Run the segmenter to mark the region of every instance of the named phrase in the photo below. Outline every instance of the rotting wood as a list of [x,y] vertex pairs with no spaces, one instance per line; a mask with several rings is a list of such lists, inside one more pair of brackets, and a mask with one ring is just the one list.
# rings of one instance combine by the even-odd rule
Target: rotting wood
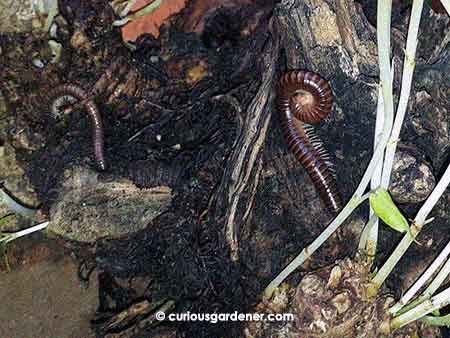
[[254,200],[262,166],[261,161],[261,153],[268,129],[271,116],[271,110],[270,106],[274,97],[273,91],[275,76],[275,69],[279,51],[277,38],[267,40],[261,63],[268,68],[262,75],[262,79],[259,89],[247,110],[245,121],[239,129],[234,149],[223,175],[218,192],[223,198],[219,197],[216,204],[216,212],[223,209],[223,202],[226,206],[224,230],[226,239],[229,245],[231,258],[236,262],[239,258],[239,243],[238,235],[240,227],[244,225],[250,213],[250,209]]

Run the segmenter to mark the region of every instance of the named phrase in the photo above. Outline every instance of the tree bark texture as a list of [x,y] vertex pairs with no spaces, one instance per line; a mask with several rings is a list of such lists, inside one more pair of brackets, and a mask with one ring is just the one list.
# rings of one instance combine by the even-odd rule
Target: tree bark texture
[[[157,336],[162,331],[200,337],[222,336],[228,324],[182,323],[175,328],[154,328],[153,304],[178,304],[177,309],[195,312],[229,312],[248,309],[271,279],[326,227],[331,219],[311,180],[285,145],[275,104],[278,80],[283,72],[296,69],[314,71],[330,82],[335,100],[333,113],[314,128],[335,165],[338,187],[346,202],[354,191],[372,154],[378,87],[376,32],[366,8],[351,0],[283,0],[269,5],[261,1],[215,1],[206,10],[185,10],[161,30],[159,38],[144,36],[136,40],[136,50],[130,51],[122,45],[118,33],[110,24],[114,17],[108,3],[100,0],[90,3],[61,1],[61,11],[71,27],[60,37],[66,51],[60,63],[41,70],[29,70],[27,56],[10,53],[10,36],[0,39],[4,60],[1,91],[14,110],[15,128],[7,138],[14,145],[25,172],[50,215],[72,215],[60,210],[65,193],[76,189],[91,197],[93,205],[106,205],[104,191],[91,195],[91,186],[100,182],[102,187],[132,186],[142,193],[156,186],[163,186],[171,205],[162,214],[124,234],[130,211],[118,212],[117,222],[125,225],[117,236],[100,237],[77,253],[101,271],[102,308],[107,318],[99,318],[94,325],[100,335],[111,337]],[[419,44],[413,90],[399,147],[430,167],[437,179],[448,161],[450,145],[448,101],[449,65],[448,18],[425,9]],[[96,173],[92,166],[92,142],[85,113],[75,105],[63,124],[50,115],[45,94],[60,83],[74,83],[84,87],[103,114],[106,161],[111,164],[106,172]],[[353,254],[368,210],[364,206],[288,282],[296,283],[304,271],[331,263],[336,259]],[[436,209],[437,226],[425,229],[419,242],[434,238],[436,251],[449,239],[441,234],[450,223],[448,194]],[[392,53],[395,70],[401,70],[408,15],[406,11],[393,20]],[[382,227],[380,231],[381,260],[391,249],[399,236]],[[146,295],[140,295],[123,285],[134,278],[145,278],[149,284]],[[412,201],[401,206],[407,216],[411,218],[421,203]],[[76,221],[98,225],[93,234],[101,233],[102,221],[82,216]],[[106,323],[121,323],[127,326],[121,333],[109,332]],[[25,80],[40,75],[35,90],[30,90]],[[230,331],[230,337],[243,336],[237,324]],[[400,76],[398,71],[394,77],[394,88],[398,94]],[[116,194],[115,210],[120,209],[122,194]],[[76,228],[68,237],[76,248]],[[411,248],[412,255],[424,254],[419,248]],[[24,52],[41,45],[39,41],[25,48]],[[194,9],[203,8],[201,2],[192,1]],[[191,13],[199,24],[193,28]],[[405,173],[400,183],[412,178]],[[120,304],[115,309],[108,299]],[[141,302],[143,297],[153,303]]]

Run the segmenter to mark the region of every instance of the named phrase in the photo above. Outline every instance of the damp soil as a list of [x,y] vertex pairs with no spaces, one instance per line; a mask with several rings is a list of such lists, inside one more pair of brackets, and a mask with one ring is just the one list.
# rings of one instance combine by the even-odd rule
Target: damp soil
[[[266,58],[276,31],[271,30],[274,3],[259,1],[228,1],[236,6],[203,10],[200,1],[195,1],[168,25],[162,25],[158,39],[146,33],[135,40],[132,51],[123,44],[121,30],[112,26],[114,15],[107,1],[88,2],[79,1],[59,1],[63,20],[57,37],[63,49],[59,63],[49,63],[48,37],[42,34],[12,33],[0,35],[2,74],[1,91],[8,113],[0,139],[0,147],[6,142],[13,147],[15,159],[32,188],[42,213],[52,218],[53,208],[63,199],[75,167],[96,173],[96,180],[105,184],[125,182],[143,190],[168,186],[174,194],[169,207],[138,230],[98,238],[90,243],[83,243],[72,233],[68,236],[51,233],[13,244],[17,251],[10,252],[11,271],[0,276],[0,293],[5,292],[6,301],[0,310],[0,319],[11,323],[0,332],[1,337],[28,337],[38,331],[40,336],[77,337],[123,337],[132,337],[131,329],[137,337],[237,337],[241,329],[239,324],[182,323],[156,327],[154,322],[140,328],[134,321],[111,328],[108,320],[144,299],[156,304],[174,300],[176,312],[249,312],[271,279],[306,245],[316,237],[330,220],[311,182],[284,145],[277,118],[268,114],[269,131],[258,160],[260,180],[258,184],[241,192],[244,202],[237,205],[237,215],[245,221],[239,233],[240,261],[233,260],[224,233],[228,197],[227,190],[234,178],[224,179],[242,136],[242,125],[262,85],[267,67]],[[368,65],[358,81],[324,63],[338,99],[338,108],[332,117],[318,126],[318,133],[336,163],[339,186],[345,200],[350,197],[370,158],[372,146],[376,101],[372,93],[377,74],[376,63]],[[98,171],[93,150],[91,122],[84,109],[76,106],[69,114],[51,110],[52,89],[63,84],[74,84],[85,89],[102,114],[107,171]],[[338,232],[290,282],[296,286],[304,273],[354,253],[362,219],[368,210],[364,207],[349,220],[348,231]],[[449,149],[448,139],[442,138],[443,147],[433,141],[434,129],[421,129],[428,137],[426,143],[416,139],[416,125],[410,119],[405,134],[408,145],[418,149],[419,157],[428,161],[437,177],[448,160],[445,149]],[[446,244],[450,217],[448,195],[440,205],[435,227],[424,230],[419,242],[435,241],[434,251]],[[384,260],[401,236],[382,228],[379,262]],[[413,248],[397,274],[401,275],[426,251],[417,246]],[[276,77],[287,67],[285,50],[276,51],[273,62]],[[411,217],[420,205],[412,203],[401,206]],[[44,259],[39,259],[39,246],[46,247],[47,236],[51,239]],[[266,110],[272,110],[275,89],[272,85]],[[38,58],[45,65],[42,69],[32,64]],[[93,203],[107,203],[100,197],[94,196]],[[35,249],[25,251],[28,245]]]
[[90,320],[95,314],[98,307],[98,287],[96,273],[92,274],[88,284],[79,280],[79,262],[72,258],[63,245],[57,241],[48,239],[40,235],[34,235],[16,244],[11,244],[6,255],[8,262],[8,271],[3,258],[0,267],[0,296],[2,300],[2,305],[0,309],[0,319],[3,323],[0,328],[0,335],[6,338],[53,337],[70,338],[81,337],[95,337],[90,326]]

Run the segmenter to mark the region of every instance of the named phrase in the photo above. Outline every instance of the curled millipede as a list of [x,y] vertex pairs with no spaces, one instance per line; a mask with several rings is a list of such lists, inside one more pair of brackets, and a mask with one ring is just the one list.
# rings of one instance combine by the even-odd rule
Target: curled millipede
[[52,114],[56,117],[62,113],[61,110],[66,104],[82,104],[85,108],[92,122],[93,128],[93,133],[94,153],[97,166],[102,171],[106,169],[106,164],[104,156],[104,143],[103,128],[101,116],[97,106],[84,90],[79,86],[71,84],[64,84],[57,87],[51,91],[50,96],[52,98],[51,109]]
[[337,187],[333,165],[321,141],[315,134],[311,124],[317,123],[326,118],[331,111],[333,102],[333,95],[329,83],[314,72],[294,70],[283,74],[278,84],[278,91],[277,102],[282,130],[286,143],[297,159],[306,169],[328,210],[335,215],[342,207],[342,201]]

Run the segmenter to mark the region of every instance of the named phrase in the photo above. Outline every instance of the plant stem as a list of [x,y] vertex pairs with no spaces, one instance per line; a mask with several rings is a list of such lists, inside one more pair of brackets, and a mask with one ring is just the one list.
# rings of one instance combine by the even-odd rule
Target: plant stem
[[264,292],[264,298],[269,299],[277,287],[284,281],[286,277],[306,261],[332,234],[362,202],[368,198],[370,194],[367,194],[359,198],[354,196],[347,204],[344,208],[333,221],[309,246],[302,250],[302,252],[267,286]]
[[[374,227],[378,222],[378,218],[376,214],[372,214],[369,220],[366,224],[364,228],[360,237],[360,239],[358,247],[358,251],[361,252],[365,252],[368,257],[369,253],[369,250],[367,249],[369,244],[369,237],[372,232],[373,225]],[[376,246],[376,241],[375,244]]]
[[417,43],[417,39],[420,21],[423,5],[423,0],[414,0],[412,6],[412,7],[406,45],[402,78],[402,83],[399,101],[395,120],[389,142],[386,149],[385,159],[383,167],[383,171],[381,181],[381,186],[387,189],[389,185],[397,144],[404,119],[409,99],[413,75],[415,67],[415,58]]
[[14,233],[15,240],[16,239],[25,236],[34,232],[39,231],[44,229],[48,226],[50,222],[48,221],[46,221],[28,228]]
[[[372,280],[372,288],[377,289],[380,287],[390,273],[414,240],[414,238],[420,231],[425,222],[427,217],[443,193],[446,189],[450,182],[450,164],[446,170],[443,176],[420,209],[416,216],[412,226],[411,225],[411,232],[406,233],[405,235],[397,247],[376,275]],[[410,233],[414,231],[414,237]]]
[[4,188],[2,184],[0,184],[0,203],[5,203],[11,210],[15,212],[15,213],[27,218],[34,218],[36,214],[37,210],[38,209],[33,209],[26,207],[23,205],[17,202],[16,199],[9,195],[9,194]]
[[4,245],[14,240],[32,233],[38,231],[45,229],[48,225],[50,221],[46,221],[46,222],[41,223],[28,228],[13,233],[9,233],[5,234],[6,233],[0,233],[4,237],[0,237],[0,244]]
[[434,317],[436,316],[426,316],[420,319],[420,320],[424,322],[428,325],[433,326],[443,326],[450,327],[450,314],[447,314],[449,315]]
[[450,1],[448,0],[441,0],[441,4],[443,5],[446,10],[448,15],[450,16]]
[[[394,160],[396,146],[400,133],[406,111],[411,88],[412,78],[415,66],[414,60],[416,52],[418,32],[423,5],[423,0],[414,0],[412,8],[404,61],[404,66],[402,78],[402,85],[397,113],[389,143],[386,149],[386,153],[381,184],[384,187],[388,187]],[[378,289],[387,277],[408,248],[414,239],[408,232],[388,260],[379,271],[372,281],[372,288]],[[444,176],[417,214],[413,225],[417,234],[421,229],[425,222],[427,216],[448,185],[447,179]]]
[[[371,206],[369,212],[369,221],[364,229],[371,230],[366,233],[362,232],[364,236],[361,236],[359,246],[359,251],[366,251],[368,263],[372,263],[373,259],[376,254],[378,236],[379,218],[375,214]],[[376,120],[374,143],[374,152],[379,143],[382,135],[382,127],[384,124],[384,100],[380,84],[378,92],[378,96]],[[371,179],[371,189],[374,190],[380,186],[383,164],[381,160],[380,162],[376,167]],[[394,70],[394,66],[393,64],[390,73],[390,84],[392,85]]]
[[377,147],[373,156],[362,178],[358,187],[350,200],[333,221],[307,248],[303,249],[301,253],[267,286],[264,292],[264,298],[266,299],[270,298],[274,290],[283,282],[285,278],[310,257],[314,251],[318,249],[331,235],[348,217],[361,203],[369,197],[369,194],[362,196],[362,194],[366,188],[375,169],[377,164],[381,161],[383,154],[390,132],[390,128],[392,125],[392,110],[390,118],[386,118],[383,129],[382,140]]
[[431,297],[436,291],[444,282],[450,273],[450,259],[448,259],[440,271],[436,276],[432,282],[423,293],[424,294],[420,297]]
[[390,324],[392,330],[394,330],[402,327],[413,321],[417,320],[423,317],[427,314],[439,309],[449,304],[450,304],[450,288],[448,288],[443,291],[430,299],[423,302],[409,311],[398,316],[393,319]]
[[422,287],[432,276],[444,262],[450,254],[450,241],[438,256],[428,268],[422,275],[404,295],[399,302],[389,309],[389,313],[394,315],[406,305],[417,293]]
[[378,54],[380,74],[380,84],[383,97],[384,115],[385,113],[382,133],[379,142],[376,148],[372,159],[355,193],[356,196],[361,196],[369,183],[373,175],[380,160],[381,160],[391,132],[393,121],[393,100],[391,74],[390,57],[390,28],[392,0],[378,0],[377,29],[377,36]]
[[371,281],[369,287],[369,297],[374,297],[385,280],[390,273],[396,265],[400,259],[407,250],[412,242],[414,241],[414,237],[410,236],[412,235],[408,231],[396,248],[389,258]]
[[[368,260],[372,261],[371,257],[375,257],[378,238],[378,233],[379,219],[375,214],[371,206],[369,206],[369,221],[365,227],[368,231],[365,237],[361,236],[359,246],[359,250],[366,250]],[[379,86],[375,128],[374,145],[374,151],[379,143],[382,133],[382,129],[384,122],[384,104],[381,86]],[[370,186],[372,190],[376,189],[379,185],[381,181],[382,167],[382,160],[377,166],[376,166],[370,182]]]
[[368,195],[362,196],[367,187],[379,162],[381,161],[391,132],[393,121],[393,103],[390,60],[390,28],[392,0],[379,0],[378,5],[378,10],[377,37],[380,71],[380,80],[383,96],[385,117],[379,143],[376,148],[367,168],[355,192],[350,200],[327,228],[306,248],[267,286],[264,292],[264,299],[270,298],[276,288],[283,282],[285,278],[299,266],[305,262],[331,235],[364,200],[368,198]]
[[420,209],[416,216],[415,221],[417,223],[424,223],[428,216],[431,211],[450,183],[450,164],[446,169],[442,177],[439,181],[436,186],[423,205]]
[[[377,10],[377,37],[378,55],[380,74],[380,82],[379,95],[377,107],[377,116],[375,136],[378,141],[373,157],[382,160],[385,148],[386,148],[392,128],[393,120],[393,91],[392,86],[393,72],[390,61],[390,37],[392,0],[379,0]],[[364,246],[367,252],[368,257],[373,257],[376,251],[376,246],[378,235],[378,219],[375,219],[366,240],[362,238],[360,241],[360,247]],[[382,161],[376,161],[369,179],[372,179],[371,187],[376,188],[379,184],[381,180],[380,175]],[[379,127],[380,116],[383,111],[383,127],[381,135],[378,138],[377,131]],[[374,214],[370,209],[370,218]],[[356,194],[362,192],[358,188]],[[362,182],[367,178],[363,177]],[[361,240],[366,242],[362,244]],[[361,184],[359,188],[363,188]]]
[[419,304],[431,298],[431,297],[442,284],[450,273],[450,259],[448,259],[443,266],[440,271],[422,294],[422,295],[409,304],[404,307],[395,314],[398,315],[406,312],[413,308]]

